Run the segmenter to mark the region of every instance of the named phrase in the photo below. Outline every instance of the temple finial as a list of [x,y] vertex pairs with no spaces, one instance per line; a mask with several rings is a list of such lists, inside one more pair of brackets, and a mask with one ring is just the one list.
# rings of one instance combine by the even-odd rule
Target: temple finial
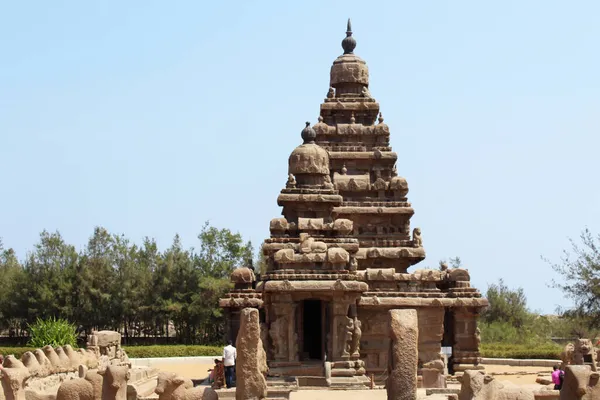
[[344,54],[353,54],[353,50],[355,49],[356,45],[356,41],[352,36],[351,21],[349,17],[347,24],[346,38],[344,38],[342,42],[342,46],[344,50]]
[[314,143],[316,137],[316,133],[312,127],[310,126],[310,122],[306,122],[305,124],[306,124],[305,128],[302,130],[301,135],[304,141],[304,144],[313,143]]

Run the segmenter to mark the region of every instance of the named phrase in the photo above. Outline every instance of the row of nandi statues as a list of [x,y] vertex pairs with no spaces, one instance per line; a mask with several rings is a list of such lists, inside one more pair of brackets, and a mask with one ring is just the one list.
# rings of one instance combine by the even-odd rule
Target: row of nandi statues
[[[13,355],[9,355],[1,361],[0,370],[0,379],[1,385],[0,400],[51,400],[55,399],[74,400],[111,399],[110,395],[118,385],[122,385],[122,394],[126,397],[127,387],[127,381],[131,375],[130,371],[131,365],[125,352],[121,348],[121,338],[119,332],[107,331],[100,331],[90,335],[85,349],[74,350],[70,345],[56,347],[48,346],[32,351],[27,351],[18,359]],[[102,380],[113,382],[111,387],[106,390],[102,389]],[[104,390],[109,397],[101,397]],[[93,396],[88,399],[90,392]]]

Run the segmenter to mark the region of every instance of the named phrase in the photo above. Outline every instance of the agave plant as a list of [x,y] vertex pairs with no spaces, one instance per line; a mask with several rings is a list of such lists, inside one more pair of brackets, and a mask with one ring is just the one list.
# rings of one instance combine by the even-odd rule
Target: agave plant
[[45,320],[38,318],[34,324],[28,326],[30,337],[28,344],[28,346],[39,348],[49,345],[53,347],[68,345],[75,347],[77,343],[76,327],[64,319],[57,319],[53,316],[52,318]]

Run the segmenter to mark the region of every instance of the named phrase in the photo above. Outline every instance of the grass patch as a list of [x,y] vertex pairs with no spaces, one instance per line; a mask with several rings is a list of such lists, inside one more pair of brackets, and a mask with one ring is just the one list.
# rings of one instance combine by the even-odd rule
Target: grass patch
[[487,358],[503,358],[526,359],[560,359],[560,354],[564,347],[554,343],[535,345],[512,344],[506,343],[482,343],[480,346],[481,356]]

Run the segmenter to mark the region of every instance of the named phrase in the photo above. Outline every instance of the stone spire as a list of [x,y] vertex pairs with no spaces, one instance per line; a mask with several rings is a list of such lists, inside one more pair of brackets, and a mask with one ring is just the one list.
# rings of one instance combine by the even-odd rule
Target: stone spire
[[351,20],[349,18],[347,24],[346,38],[343,39],[342,43],[342,47],[344,50],[344,54],[353,54],[353,50],[355,49],[356,45],[356,41],[352,36]]

